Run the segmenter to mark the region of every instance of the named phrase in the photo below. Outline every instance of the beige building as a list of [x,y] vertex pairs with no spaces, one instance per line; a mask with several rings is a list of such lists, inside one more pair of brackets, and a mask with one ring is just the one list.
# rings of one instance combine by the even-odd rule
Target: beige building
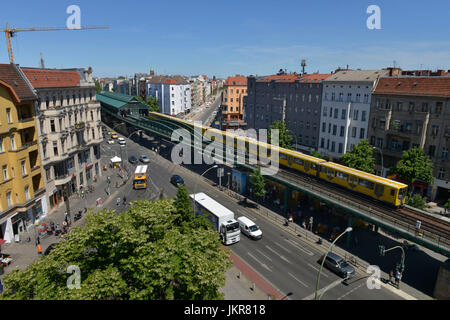
[[370,143],[375,147],[374,153],[377,165],[377,173],[385,176],[389,168],[395,166],[402,156],[402,151],[419,146],[431,160],[434,166],[434,180],[432,186],[426,186],[417,182],[415,188],[423,188],[423,195],[427,195],[432,201],[443,201],[448,198],[450,186],[450,162],[449,158],[450,138],[450,77],[387,77],[380,78],[374,90],[371,107],[368,138]]
[[86,187],[92,184],[95,176],[101,176],[100,159],[100,144],[103,139],[100,123],[101,119],[100,105],[96,100],[96,90],[92,75],[92,69],[66,69],[68,70],[23,68],[21,69],[38,95],[37,110],[37,131],[39,135],[39,145],[43,168],[49,206],[51,210],[62,204],[64,200],[63,195],[65,189],[69,195],[77,191],[81,186]]

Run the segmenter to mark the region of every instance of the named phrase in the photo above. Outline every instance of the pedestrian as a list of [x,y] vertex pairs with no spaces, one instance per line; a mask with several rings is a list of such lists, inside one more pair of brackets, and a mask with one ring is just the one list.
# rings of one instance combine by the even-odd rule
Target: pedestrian
[[399,288],[400,278],[401,280],[401,274],[399,270],[398,269],[396,270],[395,279],[397,288]]
[[306,229],[306,224],[304,220],[302,222],[302,227]]
[[121,203],[120,199],[121,200],[119,196],[117,199],[117,206],[120,206],[120,201]]
[[40,244],[38,244],[37,247],[37,251],[38,255],[42,255],[42,248]]
[[37,235],[36,240],[36,246],[40,244],[40,239],[39,235]]
[[123,205],[126,205],[126,196],[124,196],[123,199]]
[[393,283],[394,276],[394,272],[391,268],[389,275],[389,282],[392,283]]

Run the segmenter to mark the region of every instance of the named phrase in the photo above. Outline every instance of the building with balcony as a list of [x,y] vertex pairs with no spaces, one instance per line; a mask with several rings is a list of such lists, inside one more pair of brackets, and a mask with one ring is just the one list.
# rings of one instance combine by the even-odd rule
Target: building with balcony
[[155,76],[148,80],[146,84],[147,86],[147,97],[151,96],[157,99],[161,112],[165,114],[174,116],[181,113],[187,113],[191,108],[191,85],[183,76]]
[[45,187],[41,162],[41,158],[38,146],[38,132],[36,128],[36,121],[35,104],[37,97],[17,65],[11,64],[0,64],[0,165],[2,169],[0,180],[0,238],[9,243],[32,226],[36,219],[44,216],[48,213],[45,195]]
[[245,129],[247,125],[244,120],[244,99],[247,95],[247,77],[236,75],[237,76],[228,77],[224,84],[222,93],[220,113],[221,125],[222,130],[231,129],[237,129],[241,128]]
[[389,74],[390,70],[385,69],[381,70],[339,70],[323,82],[322,106],[320,124],[319,149],[319,153],[333,158],[338,159],[362,140],[368,137],[368,126],[370,114],[370,107],[373,87],[377,84],[378,78]]
[[376,172],[385,176],[389,168],[394,167],[401,158],[403,151],[416,147],[421,148],[434,164],[434,181],[432,186],[418,184],[414,187],[423,189],[423,195],[428,195],[430,199],[438,201],[447,199],[450,186],[450,162],[449,158],[450,138],[450,77],[431,76],[433,77],[386,77],[380,78],[373,92],[369,124],[369,143],[375,147]]
[[318,146],[322,97],[322,81],[332,75],[316,73],[300,75],[295,73],[291,74],[286,74],[280,71],[278,74],[257,78],[253,76],[248,77],[248,93],[245,110],[245,119],[249,128],[260,129],[267,129],[276,121],[284,120],[287,129],[293,138],[292,142],[292,146],[296,149],[306,152],[317,150]]
[[39,146],[43,169],[46,188],[46,194],[50,210],[54,209],[64,202],[64,192],[69,196],[82,186],[86,187],[92,184],[95,176],[101,176],[100,163],[100,144],[103,140],[103,136],[100,123],[101,119],[100,103],[96,101],[96,88],[92,76],[92,69],[49,69],[21,68],[28,82],[34,89],[38,97],[36,105],[37,115],[37,133],[39,137]]

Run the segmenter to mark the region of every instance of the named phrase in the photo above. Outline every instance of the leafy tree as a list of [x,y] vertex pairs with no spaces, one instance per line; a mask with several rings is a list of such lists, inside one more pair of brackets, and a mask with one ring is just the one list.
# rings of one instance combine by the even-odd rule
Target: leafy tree
[[160,107],[156,98],[149,96],[145,102],[142,98],[143,97],[137,96],[135,96],[141,103],[146,105],[149,107],[149,111],[152,112],[160,112]]
[[327,157],[323,155],[318,152],[319,151],[314,150],[311,152],[311,156],[314,157],[322,159],[327,160],[326,158]]
[[176,209],[176,213],[180,216],[179,221],[180,223],[184,221],[185,222],[192,222],[195,216],[193,210],[189,195],[185,186],[181,185],[178,189],[174,205]]
[[430,159],[425,155],[423,150],[419,148],[414,148],[407,150],[403,151],[402,159],[398,161],[397,165],[395,167],[392,171],[398,175],[399,177],[408,182],[410,187],[414,182],[419,181],[423,182],[427,184],[431,184],[433,180],[433,165]]
[[423,198],[418,194],[414,194],[414,195],[407,198],[406,203],[408,205],[422,210],[426,208],[426,202],[424,198]]
[[270,127],[268,133],[268,140],[271,141],[271,130],[276,129],[280,130],[279,131],[279,146],[283,148],[289,149],[293,149],[291,143],[293,137],[289,134],[287,128],[286,130],[285,122],[282,120],[273,123]]
[[[128,211],[116,215],[115,211],[105,209],[96,213],[89,213],[86,217],[86,226],[77,227],[72,230],[65,241],[60,242],[50,254],[40,258],[24,270],[15,270],[3,277],[4,292],[0,299],[29,300],[75,300],[79,299],[112,300],[162,300],[166,299],[187,300],[223,299],[224,295],[217,290],[225,284],[225,272],[231,265],[228,249],[222,250],[219,234],[211,229],[193,229],[188,233],[182,233],[175,223],[177,216],[173,199],[154,201],[136,201]],[[81,273],[81,285],[79,289],[69,289],[67,284],[70,274],[66,273],[67,267],[72,265],[78,266]]]
[[363,171],[369,173],[374,173],[374,159],[372,155],[373,154],[373,150],[367,139],[359,141],[361,142],[356,146],[350,151],[344,154],[341,159],[343,165],[352,168]]
[[252,192],[255,196],[259,197],[263,197],[266,194],[265,183],[264,179],[261,173],[261,169],[259,168],[255,169],[251,175],[249,180],[252,188]]
[[97,81],[95,81],[96,91],[97,94],[101,92],[102,91],[101,88],[100,83]]

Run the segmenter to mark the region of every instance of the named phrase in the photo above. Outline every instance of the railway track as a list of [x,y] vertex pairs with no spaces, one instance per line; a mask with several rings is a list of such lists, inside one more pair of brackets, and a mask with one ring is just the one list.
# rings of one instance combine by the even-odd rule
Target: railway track
[[345,189],[337,187],[327,182],[300,172],[292,172],[284,169],[280,169],[278,176],[286,180],[295,184],[301,183],[307,185],[315,187],[317,189],[321,189],[341,201],[346,202],[354,206],[369,208],[371,213],[389,222],[394,225],[399,225],[409,231],[415,231],[416,221],[421,220],[421,228],[417,235],[422,234],[421,236],[448,246],[450,245],[450,224],[443,220],[419,212],[404,208],[399,209],[395,209],[380,202],[376,203],[370,198],[350,193]]

